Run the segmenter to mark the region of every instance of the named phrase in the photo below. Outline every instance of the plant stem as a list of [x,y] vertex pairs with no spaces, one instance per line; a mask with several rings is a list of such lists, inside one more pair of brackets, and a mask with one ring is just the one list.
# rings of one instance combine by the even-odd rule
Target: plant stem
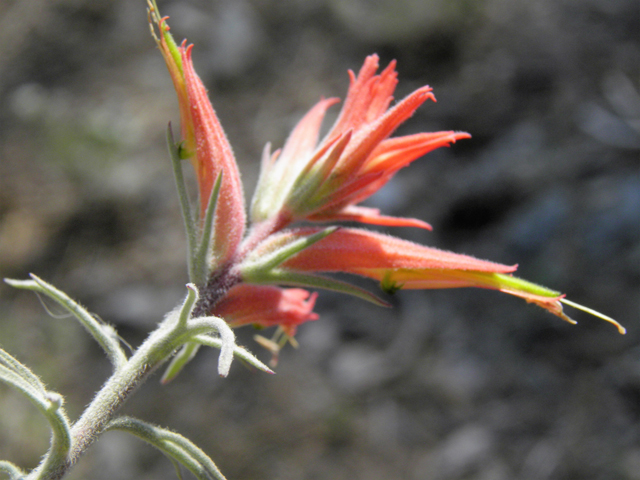
[[56,465],[44,462],[27,476],[27,480],[54,480],[61,479],[102,432],[114,415],[135,390],[171,353],[176,347],[176,333],[170,326],[172,318],[168,317],[144,342],[126,364],[119,369],[110,377],[84,412],[80,418],[73,426],[71,430],[71,448],[68,455],[64,461]]
[[220,268],[219,274],[213,274],[205,286],[200,289],[200,296],[195,305],[192,315],[194,317],[198,317],[210,315],[216,303],[225,296],[229,289],[241,282],[240,274],[232,268],[238,260],[235,260]]

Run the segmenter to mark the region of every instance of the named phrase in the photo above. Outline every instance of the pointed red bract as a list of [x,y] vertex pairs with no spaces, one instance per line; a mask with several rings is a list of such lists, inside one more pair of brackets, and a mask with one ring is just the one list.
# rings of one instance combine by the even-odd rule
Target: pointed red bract
[[[426,86],[418,89],[389,109],[397,82],[394,60],[378,75],[378,56],[370,55],[365,61],[357,76],[350,70],[350,86],[339,116],[327,135],[317,144],[318,130],[327,108],[334,103],[336,99],[322,100],[302,119],[287,141],[280,157],[263,172],[252,204],[252,219],[262,221],[274,216],[296,220],[330,221],[349,220],[381,225],[430,228],[427,223],[416,219],[400,219],[382,215],[370,209],[358,210],[355,205],[378,191],[401,168],[434,149],[449,145],[457,140],[470,137],[467,133],[450,131],[420,134],[388,139],[399,125],[413,115],[416,109],[428,99],[435,100],[430,87]],[[331,155],[339,145],[338,155]]]
[[245,215],[244,198],[238,168],[230,145],[222,127],[208,98],[206,89],[194,69],[191,58],[192,46],[181,49],[184,77],[188,98],[189,120],[193,126],[195,143],[196,159],[195,165],[200,193],[201,217],[203,217],[216,179],[222,172],[222,182],[215,213],[213,251],[217,265],[225,264],[235,252],[243,237],[245,224]]
[[339,116],[327,137],[329,138],[351,129],[358,129],[364,124],[373,122],[387,110],[393,98],[393,94],[398,81],[395,69],[396,61],[392,61],[380,75],[375,75],[378,68],[379,57],[375,54],[367,56],[357,76],[349,69],[350,84],[344,104]]
[[[302,271],[317,272],[337,272],[354,273],[380,280],[384,277],[379,273],[384,270],[432,270],[436,272],[450,270],[507,273],[515,271],[517,266],[508,266],[463,255],[428,247],[387,235],[359,229],[342,228],[300,252],[284,263],[284,267]],[[314,228],[301,228],[280,234],[287,241],[316,233],[321,230]]]
[[238,168],[229,142],[209,100],[203,83],[194,70],[191,55],[193,45],[187,46],[185,40],[179,47],[173,40],[166,21],[168,17],[160,18],[153,7],[150,11],[150,17],[158,26],[160,36],[155,37],[172,79],[177,94],[180,111],[182,139],[180,151],[182,158],[189,158],[195,170],[199,193],[199,217],[203,220],[217,178],[222,174],[222,181],[216,205],[211,252],[214,266],[220,266],[228,263],[236,251],[243,237],[246,219],[243,193]]
[[[353,205],[349,205],[341,209],[338,213],[330,214],[331,220],[338,221],[348,221],[364,223],[373,225],[388,226],[414,227],[432,230],[431,225],[419,219],[412,218],[396,217],[381,215],[379,209]],[[321,221],[325,221],[322,215],[314,215],[310,219]]]
[[311,293],[306,290],[297,288],[284,289],[271,286],[261,286],[241,284],[232,288],[223,299],[216,306],[212,313],[225,319],[233,327],[252,324],[264,327],[278,326],[282,327],[286,334],[292,338],[295,334],[297,326],[308,321],[318,320],[319,316],[312,311],[317,297],[317,293]]

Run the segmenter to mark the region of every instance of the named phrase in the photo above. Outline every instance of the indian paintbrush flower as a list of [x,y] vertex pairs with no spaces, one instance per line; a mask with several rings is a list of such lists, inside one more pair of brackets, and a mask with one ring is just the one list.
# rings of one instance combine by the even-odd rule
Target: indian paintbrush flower
[[[291,273],[294,279],[298,273],[321,273],[340,272],[353,274],[377,280],[383,290],[392,293],[400,289],[432,289],[474,287],[496,290],[522,298],[543,308],[571,323],[576,323],[563,313],[562,302],[580,308],[572,302],[565,300],[561,293],[512,276],[517,266],[509,266],[424,246],[384,234],[359,229],[341,228],[291,256],[279,265],[276,277],[281,282],[287,279],[287,273]],[[308,227],[281,232],[272,236],[256,249],[254,256],[263,257],[286,248],[290,244],[320,233],[321,229]],[[624,334],[624,329],[611,318],[598,314],[599,317],[617,326],[620,332]],[[265,281],[269,281],[266,274]]]
[[[350,71],[350,83],[345,102],[331,130],[319,141],[320,128],[327,109],[339,101],[334,98],[320,100],[299,122],[281,149],[272,154],[268,145],[264,151],[261,173],[251,207],[250,223],[245,235],[246,213],[238,168],[231,147],[192,63],[192,45],[174,43],[165,18],[160,17],[155,0],[148,0],[151,31],[163,56],[177,94],[181,124],[181,140],[176,143],[170,125],[168,131],[169,147],[188,240],[188,268],[190,281],[183,303],[168,313],[142,344],[128,355],[115,332],[60,290],[31,274],[31,280],[4,279],[9,285],[43,294],[76,318],[105,351],[114,371],[78,419],[69,423],[61,395],[47,390],[39,378],[15,358],[0,348],[0,380],[24,394],[47,419],[52,432],[50,447],[39,466],[28,472],[7,461],[0,461],[0,470],[13,478],[61,478],[100,434],[112,429],[132,433],[169,456],[180,475],[179,463],[199,478],[225,478],[204,451],[179,434],[134,418],[114,415],[137,387],[164,362],[169,363],[161,382],[172,381],[203,345],[219,349],[218,374],[227,376],[234,356],[266,373],[274,372],[237,343],[232,327],[252,324],[259,328],[278,326],[271,340],[257,335],[253,338],[273,354],[272,365],[285,344],[298,345],[294,337],[300,324],[320,318],[313,310],[318,294],[306,288],[335,290],[383,305],[389,305],[368,291],[330,275],[340,273],[376,280],[387,295],[401,289],[430,289],[472,287],[490,289],[517,296],[575,324],[562,310],[568,304],[616,325],[620,333],[626,332],[615,320],[566,299],[563,294],[512,276],[517,268],[425,246],[361,228],[342,228],[330,223],[344,220],[376,225],[432,228],[421,219],[389,217],[358,204],[379,190],[396,172],[430,151],[470,137],[467,133],[450,131],[417,134],[391,138],[392,133],[427,100],[436,100],[429,86],[420,87],[392,107],[397,78],[394,60],[378,75],[378,56],[368,56],[357,76]],[[183,161],[188,159],[195,170],[199,199],[194,207],[183,176]],[[330,224],[322,227],[295,224],[322,221]]]
[[[323,139],[319,140],[319,131],[326,112],[338,99],[322,99],[300,120],[281,149],[271,153],[269,144],[264,150],[260,175],[251,206],[249,234],[244,236],[245,216],[238,170],[229,144],[192,64],[191,55],[192,46],[178,45],[172,39],[166,22],[152,5],[149,12],[160,32],[157,42],[168,66],[178,97],[182,126],[182,142],[179,149],[180,156],[190,159],[196,171],[200,195],[199,222],[206,225],[208,209],[215,208],[211,246],[214,263],[204,284],[208,288],[212,278],[218,282],[207,306],[208,312],[225,318],[231,326],[253,324],[265,327],[280,326],[275,338],[292,338],[299,324],[319,318],[312,310],[317,296],[302,288],[330,289],[358,296],[382,305],[387,304],[366,290],[326,275],[340,272],[374,279],[388,294],[400,289],[422,289],[475,287],[496,290],[525,299],[572,323],[563,311],[563,303],[579,308],[616,325],[622,334],[625,330],[613,319],[566,300],[563,294],[512,276],[517,266],[509,266],[424,246],[391,236],[361,229],[330,227],[295,227],[297,221],[349,221],[388,226],[410,226],[431,229],[427,223],[419,219],[390,217],[358,204],[379,190],[399,170],[430,151],[471,137],[465,132],[446,131],[391,137],[392,133],[426,101],[435,99],[430,87],[424,85],[391,107],[397,80],[394,61],[378,74],[378,56],[368,56],[357,76],[350,71],[350,84],[344,104],[335,122]],[[271,342],[276,350],[282,342]]]
[[229,262],[235,253],[243,237],[246,218],[242,186],[238,169],[232,149],[208,98],[206,88],[194,70],[191,56],[193,45],[186,45],[186,41],[179,46],[174,42],[166,22],[167,18],[160,18],[156,8],[150,7],[150,15],[159,28],[158,36],[152,27],[152,32],[168,67],[178,98],[181,122],[182,142],[180,146],[180,156],[190,160],[195,170],[199,189],[200,217],[204,218],[216,180],[222,174],[220,189],[213,223],[215,234],[212,240],[211,251],[213,266],[222,266]]
[[320,318],[317,314],[312,311],[317,297],[317,293],[310,294],[307,290],[296,288],[284,289],[279,287],[244,284],[239,284],[230,289],[226,296],[216,304],[213,313],[227,320],[232,327],[250,324],[256,324],[264,327],[279,326],[292,338],[295,334],[297,325]]
[[448,131],[418,134],[389,139],[394,130],[414,113],[419,106],[427,100],[436,101],[431,88],[427,86],[418,89],[389,109],[398,79],[394,61],[377,76],[378,55],[368,56],[358,75],[349,72],[351,82],[344,105],[335,123],[323,140],[318,143],[318,134],[326,110],[339,101],[335,98],[320,100],[296,126],[282,149],[271,155],[268,148],[264,152],[260,179],[252,203],[252,221],[259,222],[278,216],[280,226],[296,220],[340,221],[345,220],[388,226],[413,226],[431,229],[427,223],[418,219],[397,218],[381,215],[378,210],[355,205],[377,192],[400,169],[432,150],[471,136],[467,133]]

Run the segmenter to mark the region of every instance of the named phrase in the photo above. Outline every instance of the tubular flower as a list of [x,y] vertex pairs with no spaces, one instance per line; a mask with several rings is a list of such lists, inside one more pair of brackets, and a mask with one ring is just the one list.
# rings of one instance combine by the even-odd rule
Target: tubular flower
[[317,297],[317,293],[312,294],[306,290],[297,288],[286,289],[270,286],[263,286],[240,284],[232,288],[224,298],[217,304],[212,313],[226,319],[230,325],[234,327],[251,324],[263,327],[280,326],[289,337],[294,337],[298,325],[308,321],[316,320],[320,317],[312,311]]
[[358,75],[349,70],[350,86],[342,109],[335,123],[323,140],[318,143],[319,130],[327,109],[339,101],[334,98],[321,100],[300,121],[287,140],[282,150],[271,154],[268,147],[264,152],[260,179],[252,203],[252,221],[259,222],[277,216],[282,226],[297,219],[324,221],[347,220],[390,226],[412,226],[431,229],[427,223],[418,219],[398,218],[381,215],[378,210],[355,205],[380,189],[399,170],[430,151],[470,137],[468,133],[449,131],[417,134],[394,138],[388,138],[399,125],[406,120],[428,99],[436,101],[429,86],[418,89],[389,109],[397,82],[394,60],[378,76],[378,55],[368,56]]
[[[397,82],[394,60],[378,74],[378,55],[368,56],[357,75],[349,70],[350,84],[342,109],[328,133],[320,140],[319,132],[327,110],[339,101],[335,98],[321,99],[296,125],[281,150],[271,153],[269,144],[264,150],[260,176],[251,206],[251,230],[244,237],[245,213],[239,174],[232,150],[207,96],[205,87],[194,70],[191,58],[192,46],[177,45],[171,37],[165,18],[160,18],[154,0],[150,0],[149,13],[160,34],[155,38],[167,65],[178,96],[183,141],[179,148],[173,145],[174,166],[180,162],[176,158],[189,158],[196,172],[200,196],[199,227],[195,229],[185,185],[180,186],[181,170],[175,168],[190,249],[190,275],[202,290],[194,314],[222,316],[232,326],[251,324],[279,327],[272,341],[258,337],[276,356],[279,349],[292,338],[298,325],[319,318],[313,311],[317,295],[302,288],[327,289],[342,292],[383,305],[389,304],[362,288],[324,274],[343,272],[376,280],[386,293],[401,289],[424,289],[474,287],[500,291],[531,302],[574,324],[563,312],[563,305],[571,305],[616,325],[621,333],[625,331],[615,320],[565,299],[563,294],[512,276],[515,267],[427,247],[380,233],[334,226],[284,229],[294,221],[355,221],[378,225],[432,228],[420,219],[387,217],[375,209],[357,205],[383,187],[399,170],[432,150],[471,136],[464,132],[445,131],[390,137],[426,100],[436,100],[429,86],[421,87],[390,108]],[[188,359],[197,347],[190,345],[179,359]],[[207,265],[209,251],[213,257],[213,265]]]
[[238,169],[233,152],[222,127],[208,98],[206,88],[194,70],[191,55],[193,45],[186,46],[186,41],[179,46],[174,42],[166,22],[168,17],[160,18],[155,9],[151,8],[150,13],[159,30],[159,36],[154,36],[167,65],[177,94],[180,112],[182,141],[180,152],[182,158],[189,158],[195,170],[199,190],[200,216],[203,220],[217,178],[222,172],[222,180],[214,218],[214,237],[212,241],[212,252],[215,265],[221,265],[227,263],[236,251],[243,237],[246,218],[242,186]]
[[[332,233],[291,256],[280,265],[279,279],[287,279],[286,272],[300,272],[308,273],[341,272],[363,276],[379,281],[382,289],[388,292],[393,292],[399,289],[427,289],[475,287],[497,290],[520,297],[545,309],[571,323],[576,323],[563,313],[562,303],[582,308],[569,301],[560,293],[510,275],[518,266],[509,266],[424,246],[390,236],[364,230],[343,228]],[[256,254],[265,255],[285,248],[288,244],[322,231],[316,228],[301,228],[274,235],[256,250]],[[597,315],[601,318],[617,326],[620,332],[624,334],[624,328],[608,317]]]

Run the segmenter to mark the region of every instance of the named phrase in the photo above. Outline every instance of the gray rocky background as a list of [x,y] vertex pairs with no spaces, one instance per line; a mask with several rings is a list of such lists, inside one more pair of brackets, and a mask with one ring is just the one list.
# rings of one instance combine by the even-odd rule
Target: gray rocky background
[[[397,228],[393,233],[419,242],[519,266],[520,276],[569,293],[569,298],[617,317],[630,331],[624,338],[611,326],[577,312],[578,326],[571,326],[537,308],[495,292],[467,290],[397,293],[392,311],[323,292],[316,308],[322,318],[299,329],[300,350],[285,349],[276,376],[261,375],[236,364],[227,380],[216,377],[216,352],[203,351],[173,384],[161,387],[154,376],[123,410],[182,432],[207,451],[231,480],[389,480],[593,480],[640,479],[640,5],[634,0],[174,0],[159,2],[176,38],[196,43],[193,57],[238,157],[248,194],[255,183],[260,152],[267,140],[279,147],[298,118],[323,95],[345,97],[348,68],[357,70],[366,55],[377,51],[384,65],[396,58],[400,77],[397,99],[425,83],[433,86],[439,103],[425,105],[398,133],[451,129],[470,131],[474,138],[430,154],[402,172],[370,202],[391,214],[415,216],[433,223],[434,232]],[[0,7],[0,273],[21,279],[32,271],[71,294],[136,345],[185,292],[185,244],[164,137],[167,121],[178,122],[177,104],[166,68],[149,34],[143,0],[3,0]],[[0,344],[33,367],[53,389],[67,395],[69,412],[76,417],[110,371],[98,348],[71,319],[48,316],[35,296],[0,285]],[[69,479],[175,479],[171,463],[135,438],[109,432],[82,459]],[[49,442],[45,422],[24,399],[0,385],[0,457],[34,467]],[[267,359],[246,330],[239,331],[242,342]]]

